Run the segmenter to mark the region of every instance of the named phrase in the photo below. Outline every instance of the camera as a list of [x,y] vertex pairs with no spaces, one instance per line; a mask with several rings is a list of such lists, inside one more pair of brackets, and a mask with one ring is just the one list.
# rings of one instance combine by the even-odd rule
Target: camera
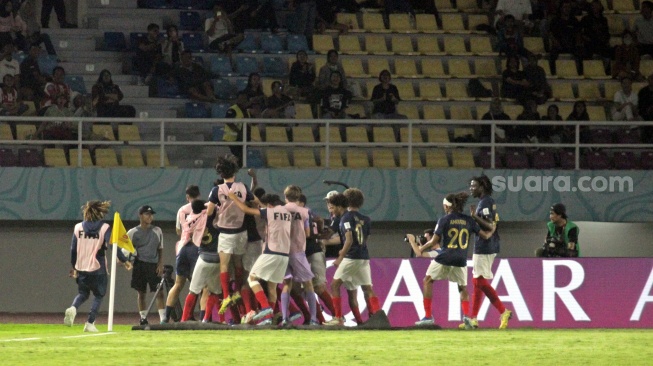
[[569,250],[563,240],[555,237],[551,237],[546,240],[541,249],[536,250],[536,255],[539,257],[551,258],[564,257],[577,257],[579,253],[575,250]]
[[222,13],[221,11],[217,11],[216,14],[217,17],[219,17],[223,14]]
[[[426,244],[428,240],[425,236],[421,235],[415,235],[416,241],[419,244],[417,245],[422,245]],[[404,239],[405,242],[409,242],[407,236],[405,236]]]
[[175,280],[173,277],[174,271],[174,267],[171,265],[164,265],[163,268],[163,274],[162,276],[166,283],[166,287],[167,286],[171,289],[175,282]]

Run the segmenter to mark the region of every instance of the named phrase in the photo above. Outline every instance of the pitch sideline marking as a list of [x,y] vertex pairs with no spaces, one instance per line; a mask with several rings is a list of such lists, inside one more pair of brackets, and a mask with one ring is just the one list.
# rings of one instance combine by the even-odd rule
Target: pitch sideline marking
[[3,342],[15,342],[26,341],[39,340],[42,338],[15,338],[17,339],[12,339],[0,340]]
[[[88,337],[103,336],[108,335],[117,334],[117,332],[108,332],[104,333],[88,334],[81,335],[69,336],[59,337],[64,339],[81,338]],[[40,340],[44,338],[37,337],[33,337],[31,338],[20,338],[10,339],[0,340],[0,342],[16,342],[29,341]]]

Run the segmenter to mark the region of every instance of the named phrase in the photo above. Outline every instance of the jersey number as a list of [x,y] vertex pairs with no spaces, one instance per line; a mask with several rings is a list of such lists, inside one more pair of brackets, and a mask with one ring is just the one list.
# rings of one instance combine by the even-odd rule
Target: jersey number
[[447,244],[447,248],[456,249],[454,248],[466,249],[468,245],[469,235],[468,229],[464,228],[460,230],[456,228],[452,228],[446,233],[450,239],[449,243]]
[[363,222],[357,222],[355,229],[355,233],[358,241],[358,244],[362,246],[364,245],[364,239],[363,226]]

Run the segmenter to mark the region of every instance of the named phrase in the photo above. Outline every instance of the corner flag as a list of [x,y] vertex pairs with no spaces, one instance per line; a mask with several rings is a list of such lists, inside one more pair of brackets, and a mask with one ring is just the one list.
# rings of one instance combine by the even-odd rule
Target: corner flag
[[131,253],[135,253],[135,249],[133,245],[121,220],[119,212],[114,212],[114,220],[110,242],[117,245],[119,247],[129,251]]

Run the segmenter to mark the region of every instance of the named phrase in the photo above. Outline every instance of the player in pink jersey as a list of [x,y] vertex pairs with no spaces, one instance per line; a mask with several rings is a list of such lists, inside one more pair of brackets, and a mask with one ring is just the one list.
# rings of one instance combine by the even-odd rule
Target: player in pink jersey
[[293,282],[301,283],[304,288],[304,298],[298,297],[294,300],[301,303],[305,300],[308,304],[311,325],[319,325],[316,316],[316,299],[312,281],[314,276],[305,254],[306,244],[306,238],[311,235],[309,223],[309,210],[297,204],[302,193],[301,188],[295,185],[288,185],[284,191],[286,203],[285,208],[292,213],[291,241],[288,267],[281,296],[282,315],[283,317],[282,326],[290,324],[288,313],[288,308],[290,300],[290,291]]
[[238,289],[231,297],[229,293],[229,266],[232,255],[234,259],[234,267],[236,288],[241,289],[244,276],[242,258],[245,253],[247,238],[247,231],[244,220],[245,213],[234,204],[235,200],[230,200],[229,196],[232,192],[241,203],[255,199],[248,187],[241,182],[235,182],[235,176],[239,169],[238,160],[234,155],[228,154],[223,157],[219,157],[215,168],[217,173],[224,179],[224,183],[212,189],[209,195],[209,201],[207,205],[207,215],[211,215],[218,205],[218,213],[214,222],[220,231],[218,245],[218,251],[220,258],[220,279],[224,298],[219,313],[224,313],[229,306],[241,298]]
[[[234,200],[236,206],[248,214],[259,216],[267,222],[266,240],[263,252],[256,261],[251,269],[249,277],[249,285],[262,309],[257,315],[253,310],[246,314],[245,323],[262,320],[259,325],[271,324],[273,311],[271,304],[276,304],[276,288],[284,279],[286,269],[288,265],[288,256],[290,251],[292,215],[284,206],[278,195],[265,194],[261,199],[261,203],[267,205],[265,209],[256,209],[246,206],[233,192],[228,196]],[[258,280],[267,280],[269,300],[265,294]]]

